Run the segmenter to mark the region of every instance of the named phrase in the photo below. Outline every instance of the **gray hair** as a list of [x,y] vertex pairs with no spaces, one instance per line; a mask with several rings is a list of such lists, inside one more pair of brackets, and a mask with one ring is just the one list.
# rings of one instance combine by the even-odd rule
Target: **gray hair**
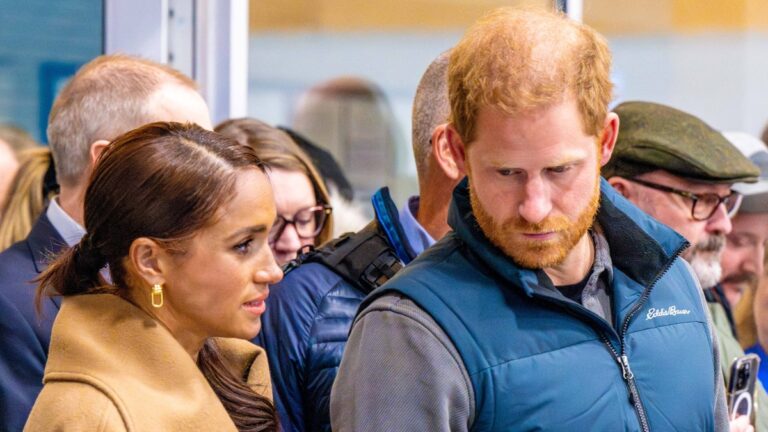
[[430,140],[435,127],[447,121],[450,113],[450,106],[448,96],[447,72],[450,55],[450,51],[445,51],[438,56],[428,67],[424,73],[418,85],[413,104],[412,119],[412,144],[418,176],[422,178],[426,171],[431,153],[431,145]]
[[196,90],[194,81],[170,67],[144,59],[122,55],[107,55],[98,57],[81,68],[56,98],[50,113],[47,134],[56,170],[57,178],[60,184],[71,185],[78,184],[90,165],[90,146],[98,140],[110,141],[119,135],[156,119],[147,103],[153,93],[166,83],[173,83]]

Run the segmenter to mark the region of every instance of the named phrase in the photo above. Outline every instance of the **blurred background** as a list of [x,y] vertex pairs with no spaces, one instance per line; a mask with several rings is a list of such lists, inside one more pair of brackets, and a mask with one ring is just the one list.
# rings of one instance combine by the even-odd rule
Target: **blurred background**
[[615,102],[639,99],[665,103],[699,116],[721,130],[742,130],[759,136],[768,118],[768,0],[592,0],[572,1],[532,0],[510,1],[482,0],[218,0],[0,0],[0,123],[18,125],[44,144],[48,111],[57,92],[78,67],[103,52],[129,52],[169,63],[197,79],[213,109],[214,123],[230,117],[252,116],[276,125],[290,126],[333,153],[354,185],[356,200],[365,201],[378,186],[389,185],[399,206],[416,190],[415,167],[410,145],[410,105],[419,79],[430,60],[459,40],[465,28],[485,12],[498,6],[515,5],[548,8],[567,8],[570,15],[596,28],[608,38],[614,57]]

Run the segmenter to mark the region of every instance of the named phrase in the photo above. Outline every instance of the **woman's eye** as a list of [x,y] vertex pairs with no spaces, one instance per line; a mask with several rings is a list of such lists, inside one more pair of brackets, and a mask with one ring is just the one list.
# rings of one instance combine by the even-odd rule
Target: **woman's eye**
[[249,239],[245,241],[236,245],[234,248],[237,252],[242,254],[246,254],[250,251],[252,242],[254,240],[250,239]]

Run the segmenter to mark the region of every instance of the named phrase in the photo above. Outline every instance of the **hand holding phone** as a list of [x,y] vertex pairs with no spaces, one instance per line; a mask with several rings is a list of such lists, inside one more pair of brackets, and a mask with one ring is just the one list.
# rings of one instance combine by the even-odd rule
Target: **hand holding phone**
[[727,390],[729,413],[732,420],[740,416],[745,416],[753,422],[753,418],[754,396],[757,383],[760,359],[756,354],[748,354],[734,360],[731,366],[731,372]]

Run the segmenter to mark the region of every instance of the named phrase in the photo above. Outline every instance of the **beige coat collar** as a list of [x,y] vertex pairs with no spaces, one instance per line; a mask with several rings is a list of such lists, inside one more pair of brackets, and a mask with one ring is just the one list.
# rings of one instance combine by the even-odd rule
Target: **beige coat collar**
[[[65,298],[53,328],[51,344],[43,382],[77,382],[91,385],[105,394],[116,406],[128,430],[196,430],[237,431],[223,406],[192,359],[166,328],[131,303],[111,294],[92,294]],[[242,374],[256,391],[270,398],[272,397],[265,351],[245,341],[233,339],[215,339],[221,352]]]

